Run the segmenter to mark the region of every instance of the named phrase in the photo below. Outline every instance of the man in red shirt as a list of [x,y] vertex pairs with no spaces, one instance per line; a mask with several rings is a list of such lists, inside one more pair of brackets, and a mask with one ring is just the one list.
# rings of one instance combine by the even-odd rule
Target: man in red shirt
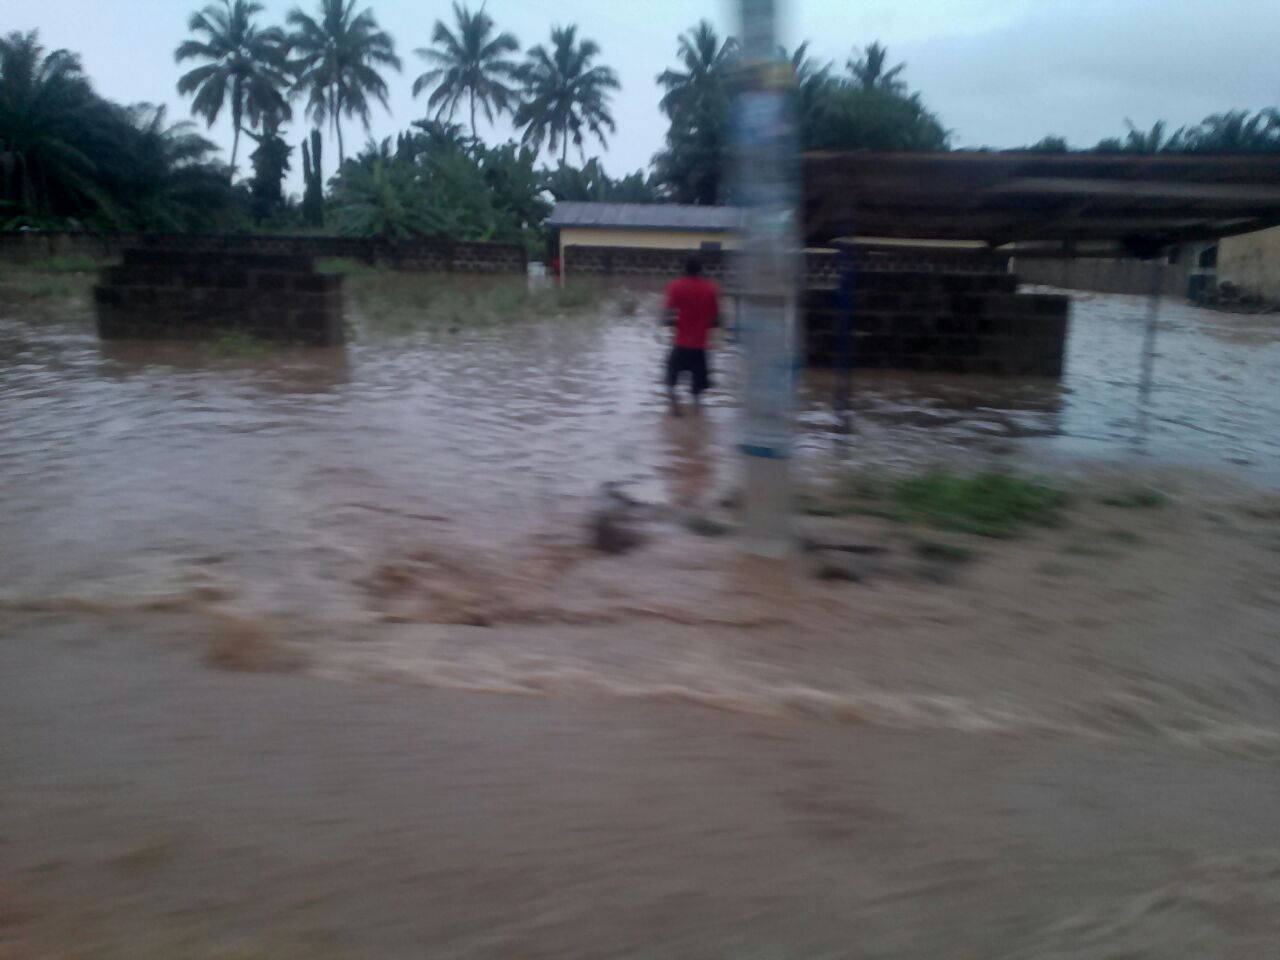
[[699,403],[701,395],[711,384],[708,362],[708,342],[710,330],[720,325],[718,289],[715,283],[702,277],[702,261],[696,256],[686,261],[685,276],[668,284],[665,301],[665,323],[675,329],[674,342],[666,363],[666,382],[672,415],[679,416],[681,411],[675,390],[681,374],[687,370],[691,377],[691,388],[696,407]]

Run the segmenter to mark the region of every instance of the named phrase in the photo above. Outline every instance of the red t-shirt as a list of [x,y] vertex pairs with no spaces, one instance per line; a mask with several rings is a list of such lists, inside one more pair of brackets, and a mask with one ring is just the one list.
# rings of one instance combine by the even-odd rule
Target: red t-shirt
[[671,282],[667,287],[665,309],[676,312],[676,326],[675,346],[696,349],[707,349],[709,331],[719,324],[718,291],[716,284],[703,278],[686,276]]

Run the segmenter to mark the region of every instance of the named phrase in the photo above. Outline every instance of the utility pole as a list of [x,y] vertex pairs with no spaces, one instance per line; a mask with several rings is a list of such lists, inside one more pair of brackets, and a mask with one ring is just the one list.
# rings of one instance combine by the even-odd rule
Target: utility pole
[[745,382],[741,451],[744,455],[744,512],[746,533],[751,550],[768,555],[784,555],[791,547],[791,494],[792,412],[794,392],[799,234],[796,221],[798,168],[793,111],[794,77],[790,65],[780,58],[777,33],[778,0],[740,0],[742,79],[735,105],[733,131],[737,172],[735,202],[744,209],[742,248],[737,259],[737,286],[741,297],[740,334],[743,347]]

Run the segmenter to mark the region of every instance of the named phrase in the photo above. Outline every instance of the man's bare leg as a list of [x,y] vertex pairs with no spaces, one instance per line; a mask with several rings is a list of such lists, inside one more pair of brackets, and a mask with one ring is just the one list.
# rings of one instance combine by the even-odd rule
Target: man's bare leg
[[669,404],[669,408],[671,416],[676,417],[682,416],[682,412],[681,408],[675,387],[669,387],[667,393]]

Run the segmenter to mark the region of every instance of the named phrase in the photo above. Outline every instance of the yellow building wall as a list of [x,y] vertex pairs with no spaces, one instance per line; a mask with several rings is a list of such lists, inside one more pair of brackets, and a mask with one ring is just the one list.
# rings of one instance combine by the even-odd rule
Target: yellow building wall
[[1231,282],[1248,291],[1260,294],[1270,299],[1280,300],[1280,226],[1254,233],[1224,238],[1219,242],[1217,274],[1219,282]]
[[686,250],[698,250],[704,242],[721,244],[723,249],[736,249],[738,245],[737,235],[732,233],[707,231],[675,231],[630,229],[562,228],[560,234],[560,262],[565,263],[564,250],[570,246],[602,246]]

